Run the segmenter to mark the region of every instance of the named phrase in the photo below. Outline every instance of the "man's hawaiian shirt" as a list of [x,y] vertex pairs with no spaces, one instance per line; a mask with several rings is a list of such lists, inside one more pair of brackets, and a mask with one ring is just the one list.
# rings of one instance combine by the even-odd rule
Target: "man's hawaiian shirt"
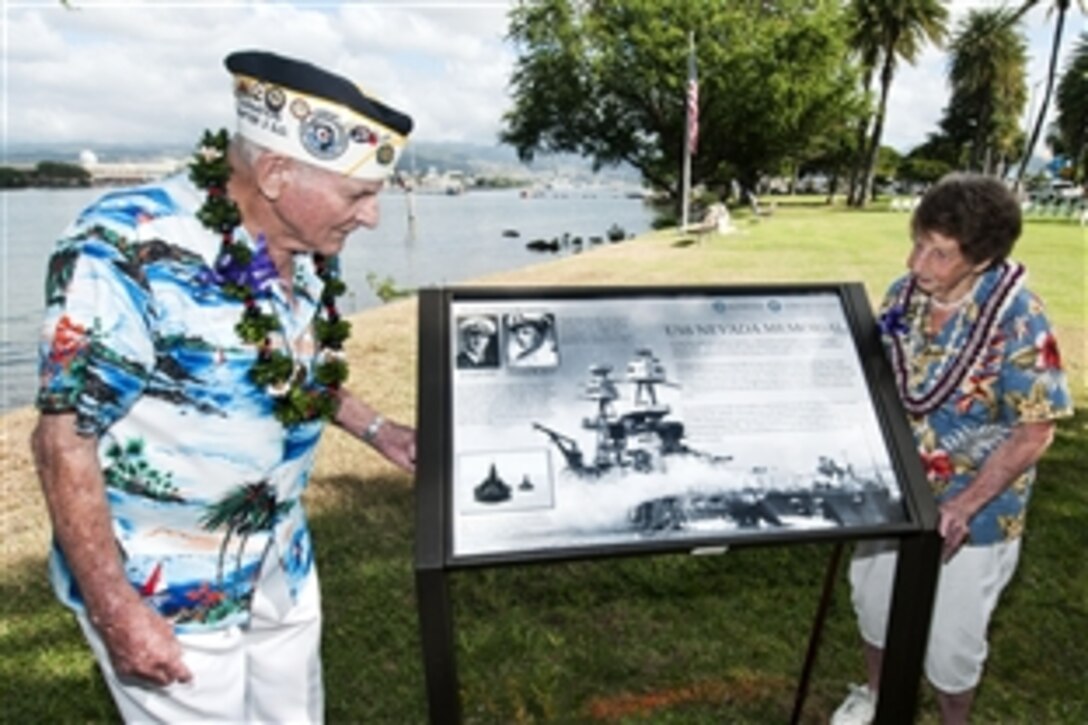
[[[40,388],[36,404],[43,413],[75,412],[79,434],[95,436],[119,553],[130,584],[179,631],[197,631],[246,623],[255,580],[267,555],[280,559],[293,595],[313,571],[311,540],[299,498],[307,484],[323,423],[317,422],[285,427],[272,416],[272,397],[246,377],[256,358],[256,346],[242,342],[235,330],[243,304],[224,295],[213,271],[220,241],[193,216],[204,196],[181,175],[158,184],[108,193],[81,214],[64,233],[49,264],[45,321],[40,350]],[[323,287],[309,255],[296,255],[293,306],[277,280],[261,303],[278,317],[282,329],[273,335],[273,346],[291,351],[298,365],[311,370],[315,347],[310,325]],[[80,609],[80,593],[57,546],[50,558],[53,582],[60,600]],[[253,245],[240,226],[234,240]]]

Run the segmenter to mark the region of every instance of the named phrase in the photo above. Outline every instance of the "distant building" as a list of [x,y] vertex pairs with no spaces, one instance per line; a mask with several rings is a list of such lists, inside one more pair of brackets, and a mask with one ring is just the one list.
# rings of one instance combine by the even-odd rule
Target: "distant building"
[[184,168],[186,160],[167,158],[149,161],[129,162],[101,162],[94,150],[86,149],[79,154],[79,165],[91,175],[91,184],[96,185],[130,185],[159,179],[172,174]]
[[429,167],[426,173],[419,177],[413,187],[415,191],[425,194],[436,194],[457,195],[463,193],[466,189],[468,182],[463,172],[459,170],[449,170],[441,173],[434,167]]

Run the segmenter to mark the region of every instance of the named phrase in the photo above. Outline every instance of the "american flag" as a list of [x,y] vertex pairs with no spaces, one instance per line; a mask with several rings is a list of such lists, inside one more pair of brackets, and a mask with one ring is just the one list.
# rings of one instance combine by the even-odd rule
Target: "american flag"
[[687,147],[689,155],[694,156],[697,149],[699,130],[699,111],[698,106],[699,96],[698,81],[693,43],[689,51],[688,75],[686,108],[687,124]]

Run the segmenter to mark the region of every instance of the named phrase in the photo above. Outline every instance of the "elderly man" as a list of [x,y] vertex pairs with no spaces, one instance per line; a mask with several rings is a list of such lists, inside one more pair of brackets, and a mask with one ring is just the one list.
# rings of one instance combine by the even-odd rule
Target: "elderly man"
[[343,288],[335,258],[354,229],[378,224],[377,196],[411,130],[411,119],[361,92],[352,82],[309,64],[263,52],[239,52],[227,57],[239,117],[236,136],[206,134],[188,175],[108,194],[82,213],[66,232],[50,262],[41,358],[40,419],[31,440],[55,534],[50,570],[58,598],[74,610],[125,721],[321,721],[324,712],[320,662],[320,600],[309,531],[300,501],[325,422],[331,420],[407,471],[414,467],[415,432],[384,417],[341,386],[347,371],[341,347],[350,330],[335,308]]

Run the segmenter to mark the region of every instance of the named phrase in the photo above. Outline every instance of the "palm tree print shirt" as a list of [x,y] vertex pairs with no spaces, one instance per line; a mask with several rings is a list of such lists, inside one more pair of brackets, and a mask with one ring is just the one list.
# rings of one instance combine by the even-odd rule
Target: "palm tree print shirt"
[[[96,437],[118,549],[130,584],[179,631],[198,631],[246,623],[255,581],[267,556],[282,564],[293,594],[312,573],[311,540],[299,498],[308,481],[322,422],[284,426],[273,417],[273,397],[247,377],[258,353],[255,346],[241,341],[235,330],[244,304],[224,294],[213,270],[221,241],[193,216],[204,200],[202,195],[183,175],[152,185],[110,192],[84,211],[64,233],[50,261],[47,277],[47,306],[40,347],[40,387],[36,403],[43,413],[75,412],[79,434]],[[308,254],[296,256],[293,306],[277,276],[261,289],[257,303],[277,316],[282,329],[272,334],[271,345],[291,353],[302,374],[311,374],[315,352],[312,324],[323,285]],[[79,609],[80,594],[57,547],[51,555],[52,580],[60,600]],[[235,232],[235,243],[254,244],[241,226]]]

